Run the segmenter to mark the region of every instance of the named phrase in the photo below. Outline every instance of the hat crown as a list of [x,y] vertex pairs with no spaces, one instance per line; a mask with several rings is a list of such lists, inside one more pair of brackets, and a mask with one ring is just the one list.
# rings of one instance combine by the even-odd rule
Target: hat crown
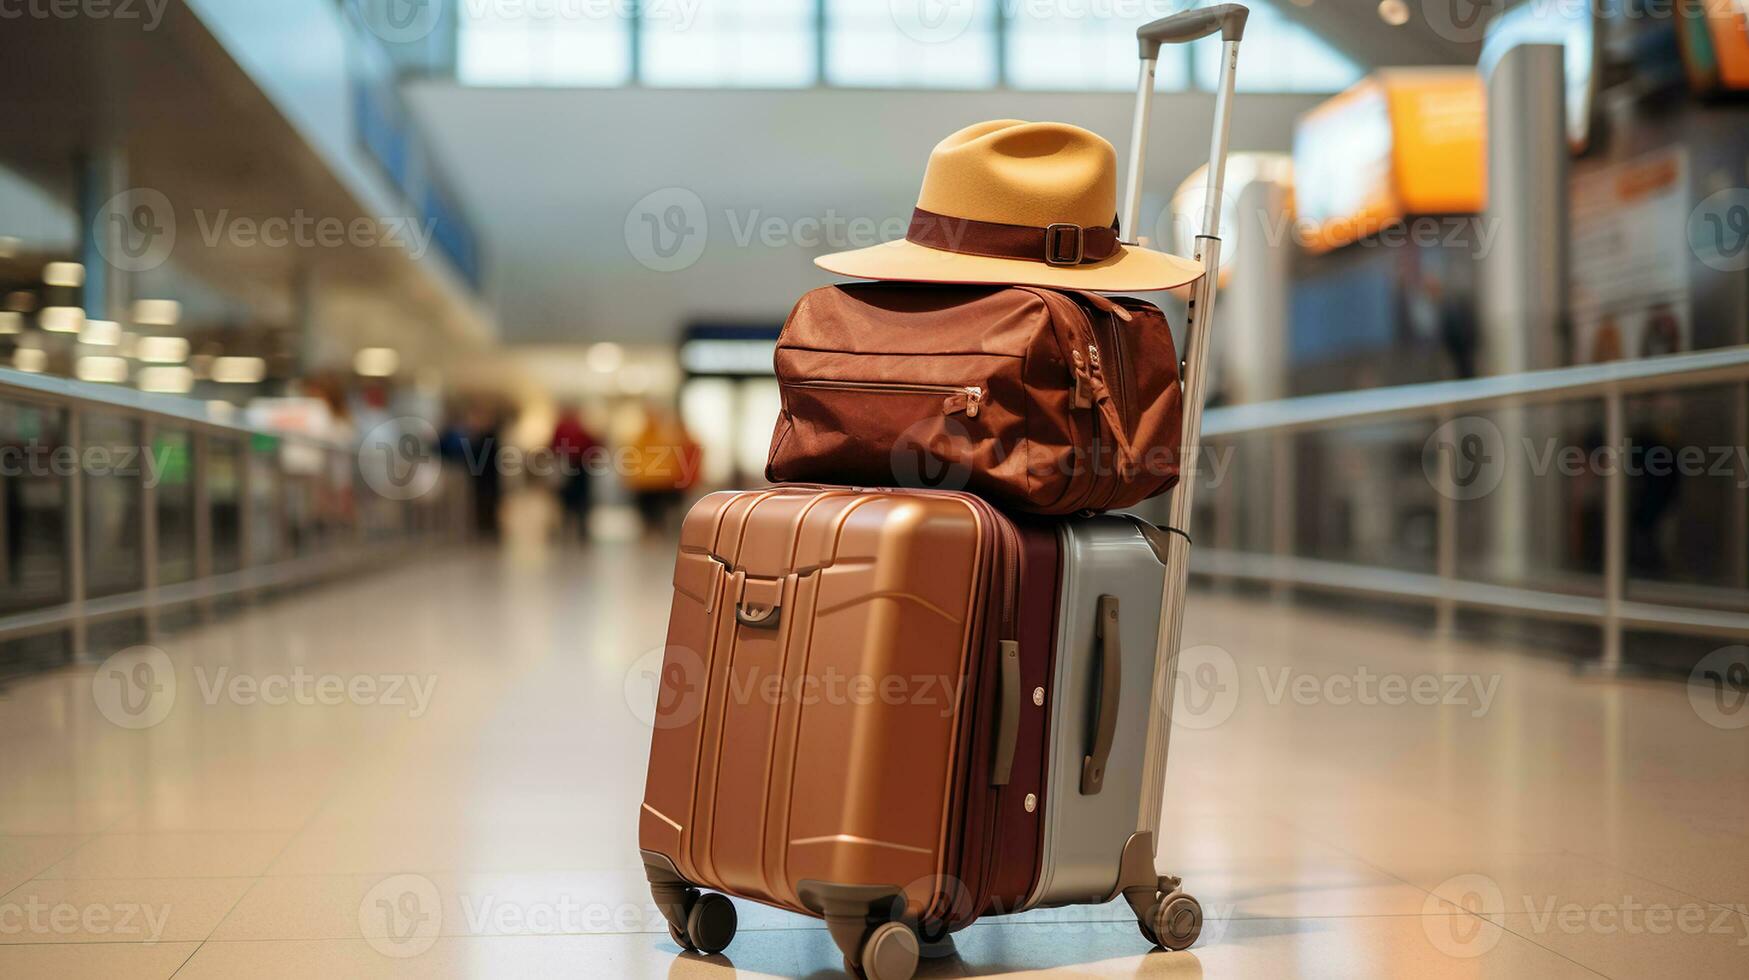
[[1073,223],[1084,227],[1110,225],[1116,210],[1116,152],[1110,143],[1091,131],[1065,123],[994,120],[968,126],[941,141],[931,153],[917,204],[924,211],[978,221],[1042,227],[1057,223]]

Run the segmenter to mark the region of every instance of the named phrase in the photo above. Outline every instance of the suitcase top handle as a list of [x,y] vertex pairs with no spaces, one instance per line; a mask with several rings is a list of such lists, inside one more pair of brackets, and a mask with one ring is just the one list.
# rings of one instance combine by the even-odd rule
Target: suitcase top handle
[[1182,43],[1197,40],[1220,31],[1225,42],[1241,41],[1249,13],[1248,8],[1239,3],[1223,3],[1211,7],[1189,10],[1154,21],[1137,30],[1141,59],[1152,60],[1157,58],[1160,46],[1164,43]]

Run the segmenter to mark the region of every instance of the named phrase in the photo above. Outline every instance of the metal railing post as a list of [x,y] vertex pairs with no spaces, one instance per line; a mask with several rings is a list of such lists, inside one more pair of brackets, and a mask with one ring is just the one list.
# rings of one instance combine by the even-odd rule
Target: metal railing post
[[85,550],[86,529],[84,525],[85,509],[83,413],[75,403],[66,407],[67,442],[72,451],[75,464],[68,477],[65,534],[67,552],[68,604],[71,610],[71,651],[75,660],[87,657],[88,629],[85,615],[86,585]]
[[[1457,578],[1457,500],[1452,491],[1455,486],[1455,465],[1453,454],[1449,452],[1437,452],[1439,485],[1436,489],[1436,571],[1442,582],[1450,583]],[[1436,604],[1436,629],[1441,637],[1449,637],[1456,632],[1456,602],[1448,592],[1443,592]],[[1438,425],[1443,426],[1453,421],[1453,413],[1448,410],[1438,414]]]
[[1620,672],[1623,658],[1622,608],[1625,596],[1628,542],[1626,468],[1624,464],[1626,447],[1624,395],[1619,390],[1610,390],[1605,397],[1605,443],[1610,448],[1612,465],[1605,477],[1604,619],[1602,624],[1603,640],[1600,668],[1606,675]]
[[159,610],[156,598],[158,584],[159,530],[157,517],[156,484],[153,469],[154,464],[152,454],[157,425],[150,416],[142,414],[139,419],[137,432],[140,438],[139,473],[140,497],[139,515],[141,531],[141,574],[142,590],[148,598],[144,613],[144,630],[148,642],[155,641],[159,633]]

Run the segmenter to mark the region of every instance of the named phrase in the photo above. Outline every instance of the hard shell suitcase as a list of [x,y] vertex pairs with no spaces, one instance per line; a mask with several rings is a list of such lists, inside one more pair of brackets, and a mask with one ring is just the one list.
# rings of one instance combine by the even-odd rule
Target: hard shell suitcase
[[[717,951],[734,935],[734,910],[721,895],[701,895],[704,887],[824,918],[855,964],[871,942],[881,958],[915,956],[919,936],[935,940],[987,910],[1021,906],[1034,887],[1041,833],[1046,711],[1029,693],[1050,683],[1059,544],[1052,525],[1019,526],[979,499],[962,493],[781,486],[767,491],[713,494],[694,506],[683,527],[640,829],[640,847],[657,902],[682,947]],[[873,937],[873,926],[903,922],[905,931]]]
[[1166,575],[1166,534],[1139,519],[1125,516],[1105,516],[1063,521],[1058,528],[1061,556],[1047,770],[1050,774],[1043,803],[1046,820],[1037,883],[1027,902],[1029,907],[1101,902],[1118,892],[1123,845],[1135,831],[1143,793],[1143,766],[1154,683],[1156,647]]

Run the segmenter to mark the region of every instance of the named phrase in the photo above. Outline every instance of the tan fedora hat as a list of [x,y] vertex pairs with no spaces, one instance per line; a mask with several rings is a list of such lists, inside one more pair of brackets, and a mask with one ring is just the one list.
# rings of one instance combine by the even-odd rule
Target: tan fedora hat
[[972,125],[944,139],[931,153],[911,225],[904,239],[816,258],[817,266],[853,278],[975,284],[1013,284],[1106,291],[1146,291],[1172,288],[1196,280],[1203,272],[1199,262],[1121,242],[1116,223],[1116,154],[1110,143],[1088,130],[1062,123],[993,120]]

